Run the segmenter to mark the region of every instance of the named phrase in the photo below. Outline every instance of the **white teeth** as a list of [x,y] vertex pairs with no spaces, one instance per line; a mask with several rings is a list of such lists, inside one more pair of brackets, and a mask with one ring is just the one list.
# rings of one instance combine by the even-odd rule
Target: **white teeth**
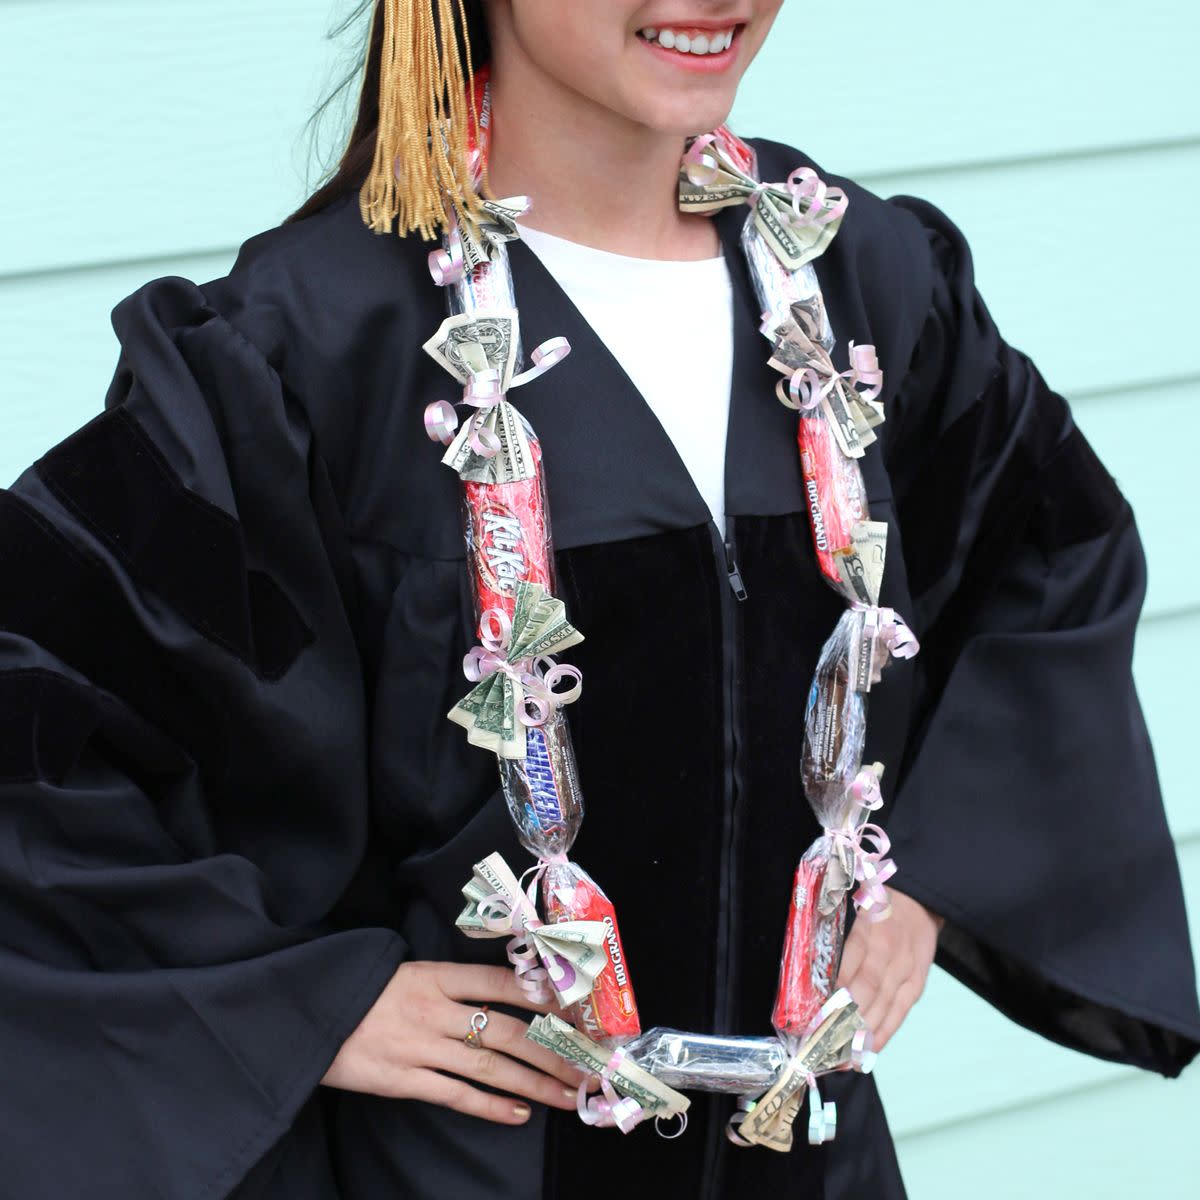
[[735,31],[734,29],[708,34],[698,32],[695,36],[669,29],[658,29],[654,27],[646,27],[640,31],[640,36],[665,48],[696,55],[719,54],[730,47]]

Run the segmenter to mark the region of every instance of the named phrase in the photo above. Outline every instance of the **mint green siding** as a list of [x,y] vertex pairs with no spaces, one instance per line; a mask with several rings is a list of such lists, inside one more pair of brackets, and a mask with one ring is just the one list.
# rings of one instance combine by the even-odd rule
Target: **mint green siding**
[[[1107,0],[1011,0],[1006,5],[953,3],[804,5],[788,0],[775,35],[745,86],[736,116],[739,129],[798,143],[829,170],[851,175],[883,194],[918,193],[938,204],[964,229],[975,251],[979,284],[1006,336],[1038,361],[1134,504],[1150,558],[1150,593],[1136,663],[1194,917],[1200,923],[1200,797],[1193,781],[1194,730],[1189,673],[1200,644],[1200,546],[1190,506],[1200,407],[1195,189],[1200,188],[1200,94],[1195,85],[1196,7],[1181,0],[1145,0],[1134,8]],[[192,6],[141,0],[3,0],[0,4],[0,139],[6,167],[0,239],[0,380],[5,436],[0,445],[0,484],[97,411],[116,359],[109,310],[144,280],[174,272],[202,282],[225,272],[240,241],[279,220],[303,198],[308,145],[301,126],[338,66],[323,35],[336,7],[327,0],[209,0]],[[1056,1048],[1016,1027],[936,971],[926,993],[877,1069],[913,1200],[1054,1195],[1108,1198],[1171,1189],[1200,1170],[1200,1070],[1170,1083]]]

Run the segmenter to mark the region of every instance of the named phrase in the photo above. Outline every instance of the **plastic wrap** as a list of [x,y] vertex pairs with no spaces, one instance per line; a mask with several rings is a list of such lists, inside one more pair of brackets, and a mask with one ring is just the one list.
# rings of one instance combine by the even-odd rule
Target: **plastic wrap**
[[811,306],[818,310],[819,339],[828,351],[834,344],[832,330],[824,310],[819,283],[812,263],[807,263],[795,271],[788,270],[779,262],[753,220],[746,219],[741,236],[741,246],[750,269],[751,278],[761,315],[763,332],[769,339],[792,318],[792,305],[799,303]]
[[595,1041],[610,1045],[619,1044],[640,1033],[640,1020],[617,923],[615,908],[604,891],[577,862],[553,861],[547,864],[542,880],[543,903],[548,920],[553,923],[568,921],[599,921],[604,925],[608,962],[594,982],[591,994],[575,1005],[571,1015],[578,1027]]
[[864,695],[855,686],[854,664],[857,660],[865,613],[852,609],[844,612],[822,649],[806,703],[801,769],[805,793],[814,812],[823,825],[835,824],[849,786],[859,769],[865,736],[866,712]]
[[477,617],[489,609],[503,610],[511,619],[516,585],[522,581],[539,584],[552,594],[554,590],[553,546],[539,440],[524,421],[533,472],[530,478],[499,482],[482,482],[464,478],[462,485],[462,506],[464,533],[470,570],[470,581]]
[[822,900],[830,895],[826,886],[830,865],[829,845],[823,837],[813,844],[797,866],[788,914],[776,999],[772,1014],[772,1025],[789,1050],[793,1052],[828,998],[834,993],[844,939],[847,906],[839,899],[826,911],[822,911]]
[[[560,708],[552,705],[544,721],[525,728],[524,755],[498,757],[502,793],[522,845],[542,863],[542,904],[547,923],[602,922],[606,960],[588,995],[572,1005],[572,1013],[580,1028],[597,1042],[613,1046],[640,1032],[637,1008],[611,900],[581,866],[567,859],[582,825],[584,806],[568,724]],[[493,406],[482,409],[477,419],[491,434],[489,453],[460,440],[457,455],[452,445],[447,457],[462,481],[462,516],[477,634],[484,636],[485,614],[498,613],[511,622],[518,588],[523,583],[536,584],[552,595],[555,590],[553,543],[540,442],[531,426],[514,406],[497,393]],[[494,246],[490,260],[445,286],[452,317],[493,319],[501,313],[517,347],[515,363],[521,362],[520,339],[506,249]],[[458,341],[470,340],[470,324],[455,326]],[[535,914],[517,914],[528,928],[537,925]]]
[[765,1091],[775,1082],[789,1056],[778,1039],[695,1034],[656,1026],[624,1046],[627,1057],[674,1089],[751,1096]]

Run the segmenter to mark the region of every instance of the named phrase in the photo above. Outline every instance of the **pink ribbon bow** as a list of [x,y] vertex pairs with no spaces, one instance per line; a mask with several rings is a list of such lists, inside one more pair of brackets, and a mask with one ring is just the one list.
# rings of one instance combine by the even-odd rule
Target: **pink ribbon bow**
[[512,932],[513,936],[506,944],[506,957],[514,969],[516,982],[532,1004],[539,1005],[555,1000],[552,985],[557,964],[547,961],[540,956],[531,934],[545,925],[537,913],[534,898],[538,881],[550,863],[568,862],[566,855],[554,855],[540,860],[532,869],[535,873],[530,883],[514,899],[496,892],[480,901],[478,907],[479,916],[486,928],[500,934]]
[[838,372],[828,352],[814,338],[810,358],[806,364],[792,373],[787,380],[777,382],[777,395],[784,405],[807,413],[817,408],[823,398],[844,380],[852,392],[864,402],[874,400],[881,393],[883,376],[873,345],[849,344],[850,368],[843,372]]
[[[790,199],[790,209],[775,209],[777,214],[796,228],[828,225],[841,218],[848,208],[848,198],[841,188],[827,187],[811,167],[794,168],[784,183],[771,183],[752,180],[733,164],[728,164],[727,170],[742,181],[747,189],[746,203],[752,207],[761,204],[767,194]],[[716,180],[722,165],[720,161],[707,147],[720,144],[715,134],[709,133],[694,139],[683,158],[688,177],[696,186],[703,187]]]
[[[853,610],[864,614],[862,637],[870,640],[869,676],[861,690],[868,690],[873,685],[880,682],[883,668],[890,657],[901,659],[911,659],[920,651],[920,645],[914,633],[901,616],[892,608],[866,605],[859,601],[852,601],[850,606]],[[887,654],[878,653],[881,646]]]
[[[501,609],[491,608],[483,612],[480,623],[481,645],[472,648],[464,658],[463,667],[466,678],[474,684],[494,674],[504,674],[521,685],[524,702],[516,715],[524,726],[539,726],[545,723],[553,710],[578,699],[582,689],[582,672],[573,665],[556,663],[548,655],[511,659],[507,656],[511,645],[512,626],[510,617]],[[556,690],[564,680],[571,680],[571,686],[564,691]]]
[[623,1133],[628,1134],[648,1115],[639,1103],[630,1097],[622,1097],[613,1086],[612,1077],[625,1057],[622,1049],[618,1047],[598,1076],[602,1094],[589,1096],[587,1089],[587,1079],[580,1083],[577,1094],[577,1110],[581,1120],[587,1125],[602,1128],[617,1127]]
[[890,840],[883,828],[874,823],[861,821],[865,815],[882,807],[883,801],[877,773],[870,767],[863,767],[847,791],[854,803],[845,825],[837,828],[826,827],[824,831],[845,859],[852,864],[852,878],[860,884],[852,898],[858,912],[870,922],[877,923],[891,916],[891,902],[884,884],[898,872],[894,861],[886,857],[890,847]]
[[[472,449],[483,458],[493,458],[501,449],[500,438],[481,421],[486,411],[505,401],[507,395],[499,370],[491,368],[471,375],[464,387],[461,403],[477,410],[469,442]],[[533,365],[510,380],[508,391],[523,385],[539,377],[568,356],[571,348],[567,338],[559,336],[548,339],[536,347],[530,355]],[[424,412],[425,431],[431,440],[447,445],[453,440],[459,428],[459,419],[454,407],[448,401],[441,400],[429,403]]]

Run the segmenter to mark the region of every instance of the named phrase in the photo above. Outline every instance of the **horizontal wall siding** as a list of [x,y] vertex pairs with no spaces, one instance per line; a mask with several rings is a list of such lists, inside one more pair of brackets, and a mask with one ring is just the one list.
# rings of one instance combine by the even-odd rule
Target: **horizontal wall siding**
[[[931,974],[926,991],[880,1059],[876,1071],[892,1128],[903,1144],[910,1137],[931,1137],[941,1126],[947,1126],[946,1144],[953,1145],[956,1135],[948,1130],[968,1121],[984,1121],[989,1116],[1045,1098],[1060,1096],[1065,1107],[1090,1087],[1143,1078],[1145,1073],[1086,1056],[1035,1036],[1005,1018],[951,977],[937,970]],[[1180,846],[1180,861],[1192,926],[1200,928],[1200,835],[1193,835]],[[1153,1077],[1164,1107],[1170,1103],[1168,1081]],[[986,1179],[982,1195],[1008,1198],[1017,1192],[989,1191]],[[915,1191],[913,1197],[940,1196],[942,1192]],[[1071,1198],[1088,1194],[1082,1187]]]
[[1195,20],[1187,0],[1146,0],[1134,8],[1108,0],[1009,0],[1005,4],[933,0],[907,5],[871,0],[818,7],[789,1],[740,94],[737,112],[739,127],[800,146],[830,170],[859,176],[932,167],[951,168],[1200,137],[1200,102],[1194,80]]
[[[1200,796],[1193,781],[1191,712],[1184,671],[1200,638],[1200,539],[1189,516],[1192,449],[1200,432],[1200,343],[1192,282],[1200,273],[1192,200],[1200,185],[1200,96],[1193,81],[1197,18],[1183,0],[1149,0],[1135,7],[1084,0],[1013,0],[1005,5],[964,6],[960,0],[924,0],[918,7],[868,3],[815,9],[792,0],[738,98],[736,128],[799,145],[828,171],[852,176],[881,195],[918,194],[938,205],[969,237],[981,290],[1001,327],[1070,401],[1077,421],[1132,503],[1148,554],[1150,587],[1134,661],[1195,926],[1200,920]],[[225,273],[244,239],[277,222],[302,201],[311,175],[305,119],[343,66],[323,34],[354,0],[209,0],[203,5],[162,4],[162,0],[0,0],[0,137],[10,178],[0,230],[0,484],[99,411],[117,356],[108,316],[116,303],[151,278],[179,274],[201,283]],[[878,1065],[878,1074],[913,1200],[956,1200],[967,1185],[978,1200],[1044,1195],[1110,1197],[1180,1189],[1200,1160],[1190,1123],[1200,1106],[1200,1072],[1169,1082],[1067,1051],[1021,1029],[936,970],[924,996]]]
[[328,0],[206,0],[198,4],[163,3],[159,0],[12,0],[0,4],[0,138],[13,174],[29,191],[18,199],[21,221],[0,223],[0,274],[224,249],[284,217],[303,198],[303,126],[334,69],[323,36],[335,6]]

